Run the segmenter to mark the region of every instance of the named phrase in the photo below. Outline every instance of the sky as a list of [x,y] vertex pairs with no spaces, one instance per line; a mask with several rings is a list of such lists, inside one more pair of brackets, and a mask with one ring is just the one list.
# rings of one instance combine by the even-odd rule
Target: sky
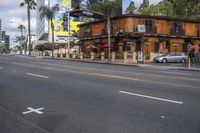
[[[26,28],[27,30],[27,16],[26,7],[20,7],[20,3],[24,1],[22,0],[0,0],[0,18],[2,21],[2,30],[5,30],[7,35],[10,35],[11,39],[15,39],[17,37],[15,36],[20,36],[20,31],[16,28],[20,25],[18,24],[23,24]],[[31,18],[32,32],[35,33],[36,21],[35,15],[36,13],[35,11],[31,11]],[[28,33],[27,31],[26,29],[26,33]]]
[[[122,5],[123,9],[123,14],[126,8],[127,8],[131,1],[135,1],[134,2],[137,9],[143,1],[144,0],[123,0],[123,7]],[[151,4],[156,4],[160,2],[162,0],[149,0],[151,6]]]
[[[10,35],[12,40],[16,38],[16,36],[20,36],[20,32],[17,28],[19,24],[23,24],[27,29],[27,16],[26,7],[21,7],[19,6],[21,2],[25,1],[23,0],[0,0],[0,18],[2,21],[2,29],[6,31],[7,35]],[[36,25],[36,12],[33,10],[31,10],[31,29],[32,33],[35,33]],[[157,3],[162,0],[149,0],[151,5]],[[142,0],[133,0],[135,2],[136,6],[139,6],[142,2]],[[123,0],[123,5],[127,6],[130,2],[131,0]],[[26,32],[27,34],[27,31]]]

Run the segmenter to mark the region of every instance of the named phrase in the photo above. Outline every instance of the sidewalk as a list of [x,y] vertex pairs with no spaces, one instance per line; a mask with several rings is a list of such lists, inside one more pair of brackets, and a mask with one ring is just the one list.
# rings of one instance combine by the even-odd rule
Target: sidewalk
[[[146,64],[138,63],[126,63],[122,60],[117,60],[114,62],[110,62],[107,60],[103,61],[99,60],[83,59],[83,60],[78,59],[74,59],[58,58],[53,58],[56,60],[66,60],[71,61],[82,62],[91,63],[106,64],[115,65],[130,66],[141,67],[162,69],[169,70],[178,70],[191,71],[195,71],[200,72],[200,65],[195,67],[188,68],[186,64],[186,66],[171,66],[167,63],[164,65],[160,65],[160,63],[155,63],[157,64],[153,63]],[[49,59],[53,59],[50,57],[46,57],[38,56],[40,57],[36,57],[36,58]]]

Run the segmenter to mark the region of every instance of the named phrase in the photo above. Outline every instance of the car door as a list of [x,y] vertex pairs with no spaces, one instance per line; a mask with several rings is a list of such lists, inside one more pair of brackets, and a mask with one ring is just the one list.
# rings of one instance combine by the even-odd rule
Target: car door
[[180,62],[181,58],[181,53],[175,53],[174,63],[175,62]]
[[170,62],[174,62],[174,58],[175,54],[174,53],[170,53],[167,58],[167,61]]

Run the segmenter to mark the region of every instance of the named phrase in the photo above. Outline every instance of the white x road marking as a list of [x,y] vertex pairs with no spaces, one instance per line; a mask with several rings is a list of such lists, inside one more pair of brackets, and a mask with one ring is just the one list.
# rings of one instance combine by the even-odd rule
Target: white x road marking
[[34,109],[30,107],[26,108],[30,111],[23,112],[22,114],[26,114],[34,112],[38,114],[43,114],[43,112],[39,111],[45,109],[43,108]]

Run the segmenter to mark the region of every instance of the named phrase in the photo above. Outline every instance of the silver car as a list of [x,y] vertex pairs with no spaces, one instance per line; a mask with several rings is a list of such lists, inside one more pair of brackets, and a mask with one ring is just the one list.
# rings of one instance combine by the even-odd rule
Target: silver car
[[184,55],[180,53],[168,53],[161,56],[158,56],[154,58],[154,61],[159,63],[160,62],[165,63],[170,62],[174,62],[172,63],[176,62],[185,63],[188,59],[187,55]]

